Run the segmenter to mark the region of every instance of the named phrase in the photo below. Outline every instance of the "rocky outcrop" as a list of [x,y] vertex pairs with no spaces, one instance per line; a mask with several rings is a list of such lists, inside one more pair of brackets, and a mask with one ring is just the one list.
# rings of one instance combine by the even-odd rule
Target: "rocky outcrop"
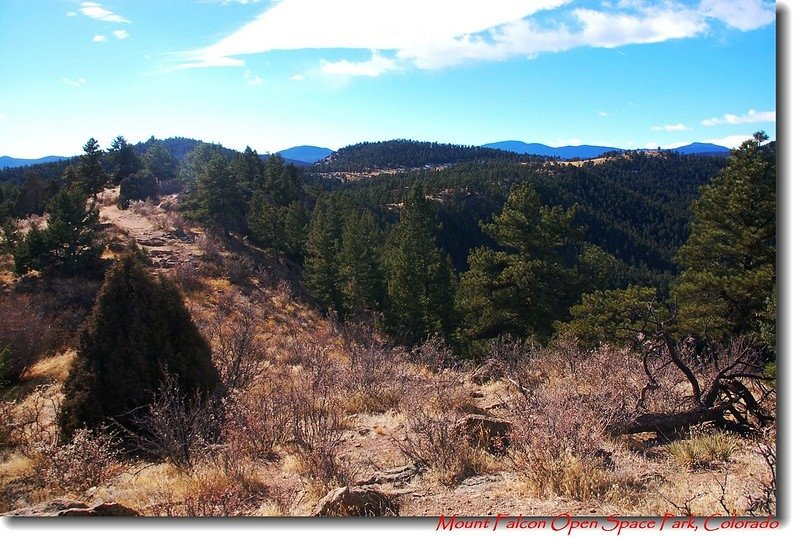
[[82,516],[139,516],[139,512],[118,503],[109,502],[101,503],[90,506],[83,502],[66,498],[61,498],[52,500],[28,507],[5,513],[3,516],[26,517]]
[[354,516],[358,517],[381,516],[397,516],[399,512],[398,506],[392,497],[374,487],[358,486],[360,487],[343,487],[332,490],[320,500],[312,516]]
[[511,429],[511,422],[504,419],[490,416],[475,414],[469,414],[458,421],[455,426],[455,430],[458,435],[465,438],[470,445],[477,448],[486,450],[494,453],[503,452],[507,449],[510,443],[509,437]]

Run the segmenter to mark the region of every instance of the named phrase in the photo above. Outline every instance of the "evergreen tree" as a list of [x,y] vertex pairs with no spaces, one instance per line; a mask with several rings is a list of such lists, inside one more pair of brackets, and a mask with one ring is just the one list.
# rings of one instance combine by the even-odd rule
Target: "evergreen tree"
[[84,153],[80,158],[77,171],[81,185],[86,194],[92,196],[95,201],[97,198],[97,194],[104,188],[108,181],[108,176],[103,167],[102,162],[102,157],[103,153],[98,142],[94,138],[90,138],[83,147]]
[[205,144],[192,151],[191,156],[187,163],[189,173],[194,174],[190,179],[183,201],[183,210],[189,216],[207,226],[220,228],[227,236],[231,230],[243,229],[244,219],[240,192],[231,172],[229,163],[218,147]]
[[400,215],[400,220],[392,229],[384,256],[387,285],[388,309],[385,322],[387,331],[401,343],[408,345],[417,344],[433,334],[450,335],[453,323],[453,310],[452,306],[454,279],[451,263],[439,245],[437,238],[438,226],[433,203],[426,199],[420,183],[416,183],[406,196]]
[[177,175],[178,163],[169,152],[161,141],[151,138],[148,142],[149,146],[142,158],[143,167],[157,178],[158,181],[164,182],[172,180]]
[[773,144],[764,145],[765,133],[756,133],[755,137],[732,151],[728,166],[708,185],[701,189],[701,194],[694,204],[694,218],[688,240],[678,253],[677,260],[682,270],[673,291],[685,329],[694,333],[724,338],[744,334],[759,335],[764,342],[773,341],[776,274],[776,152]]
[[66,274],[76,274],[96,268],[104,248],[99,227],[99,213],[94,202],[88,203],[82,190],[63,189],[53,199],[48,206],[47,227],[43,230],[33,227],[14,251],[16,271],[22,273],[32,270],[53,270]]
[[581,275],[581,265],[586,262],[597,264],[598,258],[592,250],[588,256],[584,256],[583,228],[576,223],[577,206],[568,209],[544,206],[535,190],[529,184],[520,184],[512,190],[501,212],[484,229],[504,249],[499,251],[483,248],[476,249],[469,256],[469,269],[462,277],[457,299],[457,306],[465,321],[460,336],[467,346],[476,340],[490,339],[503,334],[510,334],[516,337],[534,337],[542,341],[550,338],[553,322],[568,317],[568,308],[577,302],[586,282]]
[[195,326],[176,286],[161,275],[156,277],[148,273],[142,263],[140,251],[123,254],[108,273],[91,314],[80,331],[77,355],[64,386],[64,400],[59,417],[59,426],[64,439],[68,441],[77,429],[94,427],[113,422],[135,432],[140,419],[167,376],[175,380],[184,396],[209,395],[220,386],[219,376],[211,360],[210,348]]
[[233,174],[240,190],[242,194],[243,203],[249,203],[257,189],[263,185],[265,169],[264,164],[257,152],[247,146],[244,152],[240,153],[235,156],[232,164]]
[[339,207],[327,197],[320,197],[312,214],[308,229],[308,236],[306,244],[306,254],[304,266],[304,276],[307,287],[311,295],[324,310],[332,309],[339,313],[343,313],[343,302],[340,291],[341,286],[339,281],[340,275],[338,262],[341,249],[341,212]]
[[119,195],[118,206],[123,209],[129,206],[130,201],[141,201],[149,199],[156,199],[158,195],[158,182],[155,176],[148,169],[143,169],[136,173],[128,176],[123,179],[120,184],[120,191]]
[[339,260],[339,283],[343,309],[346,313],[358,315],[368,312],[377,312],[381,310],[385,300],[385,285],[380,265],[381,234],[371,211],[350,210],[344,221]]
[[141,169],[141,163],[137,155],[133,146],[122,136],[118,136],[112,143],[109,151],[109,155],[112,168],[112,181],[114,185],[119,185],[123,180],[136,173]]

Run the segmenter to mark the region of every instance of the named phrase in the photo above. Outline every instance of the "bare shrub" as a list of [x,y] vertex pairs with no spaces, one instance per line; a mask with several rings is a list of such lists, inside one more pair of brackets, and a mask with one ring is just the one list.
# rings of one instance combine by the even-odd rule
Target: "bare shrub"
[[434,371],[440,371],[447,368],[453,368],[459,363],[458,359],[442,337],[438,335],[433,335],[420,345],[413,349],[410,356],[413,361],[426,366]]
[[213,317],[199,321],[201,330],[212,347],[212,358],[220,374],[223,385],[228,392],[244,389],[255,381],[263,372],[267,363],[266,338],[259,335],[259,323],[267,316],[262,306],[268,302],[259,295],[255,295],[249,300],[241,299],[234,293],[228,293],[220,302],[220,306]]
[[[167,212],[154,216],[153,219],[156,228],[167,232],[178,239],[185,239],[189,238],[189,232],[188,234],[189,225],[187,221],[178,213],[167,210]],[[163,209],[165,204],[162,204]]]
[[190,292],[200,290],[203,286],[201,278],[202,274],[202,270],[198,263],[190,261],[183,263],[178,263],[171,271],[172,278],[181,288],[185,292]]
[[460,415],[450,410],[436,411],[420,407],[407,421],[408,435],[403,439],[398,441],[399,448],[405,457],[415,464],[426,466],[433,471],[438,481],[447,485],[453,485],[468,477],[482,473],[491,466],[488,454],[469,445],[468,439],[455,429]]
[[46,353],[54,348],[56,341],[52,318],[48,316],[39,303],[29,294],[0,295],[0,309],[3,313],[0,317],[0,352],[3,358],[0,364],[0,385],[18,382],[36,361]]
[[133,212],[147,218],[151,218],[159,213],[158,205],[151,199],[143,201],[141,200],[135,200],[130,202],[129,207]]
[[760,479],[760,490],[754,494],[747,494],[747,513],[751,516],[776,515],[777,507],[777,465],[776,432],[773,428],[767,428],[757,440],[757,453],[768,469],[765,478]]
[[14,413],[14,404],[8,401],[0,400],[0,449],[12,446],[13,440],[13,434],[15,426]]
[[194,472],[190,477],[183,491],[177,492],[170,490],[163,491],[157,494],[154,502],[149,509],[151,514],[157,516],[205,517],[244,516],[251,515],[268,496],[268,489],[263,483],[249,475],[232,475],[217,467],[212,467]]
[[254,272],[254,265],[252,261],[246,257],[236,254],[234,254],[225,259],[224,264],[224,269],[227,276],[231,283],[238,285],[243,285],[248,284],[250,279]]
[[291,442],[304,462],[312,478],[324,484],[334,484],[345,485],[351,481],[351,477],[346,470],[346,466],[341,464],[339,452],[345,426],[343,411],[332,387],[326,384],[305,380],[292,385],[289,396]]
[[82,429],[75,432],[71,443],[61,446],[51,446],[43,455],[40,475],[46,483],[68,491],[83,491],[90,487],[99,485],[120,474],[124,468],[117,458],[120,453],[120,440],[117,435],[106,429],[92,431]]
[[540,494],[550,493],[567,496],[582,500],[601,495],[606,489],[608,483],[602,470],[602,442],[607,423],[606,418],[586,404],[586,398],[567,385],[550,385],[531,394],[517,398],[509,408],[514,425],[511,434],[511,448],[508,455],[514,467],[533,487]]
[[223,262],[223,257],[221,253],[223,249],[221,241],[211,233],[206,232],[198,237],[195,243],[200,249],[203,261],[214,265],[221,266]]
[[164,383],[156,394],[153,402],[138,416],[133,419],[139,433],[130,433],[136,450],[148,456],[161,460],[169,461],[177,467],[186,470],[207,455],[209,447],[218,439],[222,414],[225,402],[208,397],[203,398],[198,394],[187,395],[182,392],[174,378],[166,376]]
[[350,363],[348,371],[344,378],[344,383],[349,394],[347,405],[347,409],[352,412],[366,412],[379,413],[397,407],[401,398],[402,392],[397,380],[397,369],[398,365],[394,353],[386,346],[372,340],[364,344],[350,343],[349,348]]
[[105,207],[117,205],[119,196],[118,190],[114,189],[108,189],[99,193],[97,197],[98,202],[100,206],[105,206]]
[[292,421],[289,395],[280,385],[264,389],[254,390],[244,394],[237,395],[229,405],[223,436],[224,441],[229,450],[253,459],[269,459],[275,457],[275,448],[290,439],[291,430],[289,426]]
[[58,427],[56,422],[60,404],[57,396],[53,394],[52,386],[45,385],[37,388],[23,401],[17,404],[18,410],[18,418],[14,424],[10,441],[27,457],[35,460],[41,458],[43,454],[55,452],[59,440]]

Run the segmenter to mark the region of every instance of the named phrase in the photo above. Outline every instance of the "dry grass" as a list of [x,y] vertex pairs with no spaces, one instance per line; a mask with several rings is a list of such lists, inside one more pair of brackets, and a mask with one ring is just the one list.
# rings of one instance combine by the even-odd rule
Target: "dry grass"
[[733,455],[741,450],[741,443],[739,439],[729,434],[723,433],[713,433],[711,434],[692,434],[690,438],[674,442],[667,446],[667,451],[676,463],[684,467],[695,470],[714,467],[731,462]]

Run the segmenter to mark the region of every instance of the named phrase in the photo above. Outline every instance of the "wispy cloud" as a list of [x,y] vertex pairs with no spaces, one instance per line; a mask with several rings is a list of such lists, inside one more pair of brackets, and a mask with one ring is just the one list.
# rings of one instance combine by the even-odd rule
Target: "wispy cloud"
[[75,78],[63,77],[62,82],[67,85],[73,87],[79,87],[83,86],[87,81],[83,78]]
[[105,42],[107,41],[107,37],[104,35],[95,35],[92,39],[93,42]]
[[238,4],[242,5],[255,4],[260,2],[260,0],[205,0],[210,3],[214,3],[223,5]]
[[738,116],[733,114],[726,114],[722,117],[718,117],[702,120],[702,125],[706,126],[729,125],[736,125],[753,123],[766,122],[772,123],[776,122],[776,111],[771,111],[759,112],[751,108],[745,115]]
[[290,79],[288,80],[295,81],[303,81],[305,78],[305,76],[301,74],[297,73],[288,78]]
[[608,117],[609,115],[609,113],[605,111],[601,111],[601,109],[598,113],[598,116],[601,117]]
[[656,131],[675,132],[686,131],[691,129],[681,122],[677,124],[670,124],[659,126],[654,126],[650,129]]
[[79,12],[88,17],[106,22],[121,23],[130,23],[131,21],[118,14],[111,11],[102,6],[100,3],[92,2],[81,2]]
[[130,37],[130,35],[126,30],[122,29],[118,30],[116,30],[111,33],[118,39],[122,40],[126,39]]
[[184,54],[182,67],[244,66],[243,56],[278,50],[323,49],[355,49],[380,51],[379,58],[361,62],[346,60],[320,62],[324,73],[372,76],[409,67],[436,69],[472,61],[496,61],[516,57],[534,57],[543,52],[561,52],[580,47],[612,48],[695,37],[707,33],[713,20],[743,32],[769,24],[775,19],[775,5],[764,0],[702,0],[697,4],[674,0],[656,3],[643,0],[625,0],[602,2],[601,7],[586,7],[583,0],[507,0],[503,2],[464,2],[460,0],[384,0],[380,2],[366,2],[362,0],[284,0],[271,4],[254,20],[210,46]]
[[724,137],[707,139],[703,140],[704,143],[711,143],[722,146],[730,148],[736,148],[740,146],[743,142],[751,138],[753,136],[750,134],[741,134],[739,135],[732,135]]
[[257,75],[252,73],[251,71],[247,70],[244,74],[244,78],[247,84],[253,86],[257,86],[262,85],[264,81],[261,77]]
[[744,31],[753,30],[769,24],[775,20],[775,6],[773,1],[769,2],[762,0],[702,0],[698,10],[709,17],[715,18],[736,29]]
[[319,66],[322,73],[330,75],[335,75],[347,77],[359,76],[376,77],[381,75],[387,72],[399,69],[399,67],[395,61],[381,56],[377,51],[373,51],[371,59],[361,62],[352,62],[345,60],[330,62],[322,59]]
[[5,114],[1,112],[0,113],[0,121],[9,119],[7,118],[9,117]]

